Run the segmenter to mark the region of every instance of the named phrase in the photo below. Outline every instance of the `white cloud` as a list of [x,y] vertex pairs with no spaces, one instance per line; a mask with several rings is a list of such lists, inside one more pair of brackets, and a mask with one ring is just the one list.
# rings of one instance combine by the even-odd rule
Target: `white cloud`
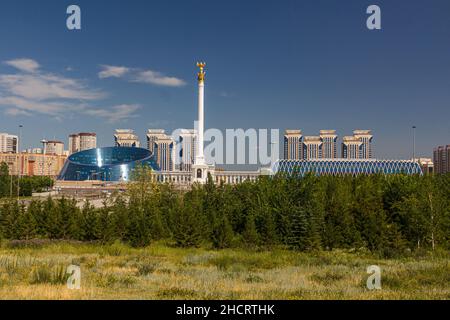
[[24,74],[0,75],[0,87],[2,87],[12,95],[34,100],[63,99],[92,100],[96,100],[104,97],[106,95],[101,92],[88,89],[78,80],[50,74],[43,74],[37,73],[35,74]]
[[27,111],[56,116],[65,113],[81,111],[85,108],[82,104],[72,104],[66,101],[47,101],[43,102],[26,99],[21,97],[13,96],[8,96],[6,97],[0,97],[0,105],[6,106]]
[[21,109],[15,108],[10,108],[5,111],[6,116],[7,115],[12,116],[22,116],[20,115],[27,116],[32,116],[32,114],[31,113]]
[[130,69],[126,67],[118,66],[105,65],[101,65],[102,71],[97,74],[100,79],[111,78],[111,77],[118,78],[122,77],[130,71]]
[[13,60],[5,61],[4,63],[8,65],[18,69],[25,72],[32,73],[37,72],[40,67],[39,62],[38,64],[35,60],[29,59],[15,59]]
[[24,115],[31,116],[33,112],[35,112],[51,116],[55,119],[61,120],[65,114],[79,114],[92,116],[102,118],[111,123],[127,120],[133,118],[138,117],[137,111],[141,108],[139,105],[129,104],[118,105],[110,108],[97,108],[83,104],[73,104],[61,102],[45,102],[43,103],[29,100],[17,97],[8,97],[4,98],[0,97],[0,105],[12,106],[5,111],[5,114],[12,116]]
[[[77,115],[87,115],[104,119],[109,122],[116,122],[139,116],[136,113],[140,106],[131,104],[126,104],[105,108],[97,106],[92,106],[90,103],[103,99],[107,96],[104,92],[88,88],[86,84],[80,80],[44,72],[38,71],[39,65],[35,62],[36,67],[32,68],[31,64],[26,67],[24,63],[18,64],[14,62],[19,72],[15,74],[10,74],[0,75],[0,107],[6,107],[5,114],[11,116],[42,114],[49,116],[60,121],[68,116]],[[12,65],[11,60],[7,64]]]
[[145,70],[147,71],[142,71],[138,73],[132,81],[134,82],[143,83],[148,83],[163,86],[178,87],[183,86],[186,84],[184,80],[174,77],[169,77],[159,72],[154,71],[150,70]]
[[111,123],[116,123],[116,122],[128,120],[128,119],[137,117],[136,111],[142,108],[138,105],[134,104],[130,105],[126,104],[114,106],[108,109],[94,109],[84,111],[88,115],[101,117],[105,119]]
[[102,71],[100,71],[98,75],[100,79],[110,78],[113,77],[118,78],[122,78],[126,77],[126,80],[131,82],[140,83],[152,84],[160,86],[177,87],[183,86],[187,83],[183,80],[175,77],[171,77],[167,76],[160,72],[149,70],[136,69],[120,66],[101,65]]

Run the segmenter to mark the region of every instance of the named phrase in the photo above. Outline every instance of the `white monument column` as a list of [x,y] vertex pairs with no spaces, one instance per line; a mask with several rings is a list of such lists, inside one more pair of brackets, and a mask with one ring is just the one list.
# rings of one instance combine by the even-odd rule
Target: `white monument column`
[[204,91],[205,83],[204,85],[205,76],[204,67],[207,65],[204,63],[197,63],[197,65],[200,69],[198,76],[198,85],[199,89],[198,96],[198,148],[196,160],[196,164],[201,165],[205,164],[204,153]]
[[198,97],[198,112],[197,135],[197,152],[195,160],[193,167],[192,165],[193,182],[204,183],[206,182],[208,177],[209,167],[206,163],[204,155],[204,103],[205,73],[204,69],[207,64],[203,62],[199,62],[196,66],[200,68],[198,75],[198,84],[199,88]]

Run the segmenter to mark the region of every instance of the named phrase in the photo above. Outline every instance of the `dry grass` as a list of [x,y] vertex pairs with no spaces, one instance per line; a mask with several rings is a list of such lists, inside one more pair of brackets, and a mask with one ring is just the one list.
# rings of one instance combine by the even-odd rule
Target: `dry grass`
[[[55,243],[31,248],[13,248],[3,245],[0,251],[0,298],[5,299],[450,299],[450,260],[447,252],[438,255],[394,260],[380,260],[366,253],[351,253],[339,251],[310,254],[293,252],[280,249],[262,252],[235,250],[212,251],[204,249],[177,249],[158,244],[142,249],[133,249],[118,243],[108,246],[100,246],[71,243]],[[66,279],[61,273],[61,268],[74,263],[82,268],[81,290],[69,290],[64,283]],[[382,290],[370,291],[365,288],[367,266],[375,264],[382,268]]]

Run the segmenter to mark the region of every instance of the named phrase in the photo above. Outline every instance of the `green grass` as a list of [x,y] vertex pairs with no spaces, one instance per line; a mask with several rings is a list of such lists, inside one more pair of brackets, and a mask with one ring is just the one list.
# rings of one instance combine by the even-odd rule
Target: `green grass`
[[[61,242],[34,242],[32,246],[13,246],[3,243],[0,249],[0,298],[5,299],[450,299],[450,260],[448,252],[430,253],[399,259],[381,259],[364,251],[359,252],[337,251],[330,252],[302,253],[276,248],[269,251],[259,251],[239,249],[217,251],[204,249],[184,249],[174,248],[158,243],[142,249],[135,249],[119,243],[104,246],[92,244]],[[366,290],[367,270],[368,265],[379,265],[382,270],[382,289],[375,291]],[[69,290],[66,285],[68,276],[64,271],[71,263],[81,267],[81,290]]]

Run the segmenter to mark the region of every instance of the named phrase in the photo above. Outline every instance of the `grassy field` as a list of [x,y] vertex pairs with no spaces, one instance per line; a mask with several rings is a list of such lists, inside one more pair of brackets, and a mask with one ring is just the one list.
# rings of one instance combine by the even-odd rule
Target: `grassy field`
[[[214,251],[203,249],[179,249],[157,244],[141,249],[134,249],[118,243],[106,246],[70,243],[41,244],[32,248],[3,243],[0,249],[0,299],[285,299],[450,299],[450,261],[448,252],[433,255],[424,253],[421,257],[413,257],[391,260],[378,259],[365,252],[354,253],[339,251],[314,253],[300,253],[279,249],[269,251],[233,250]],[[379,265],[382,271],[382,289],[373,291],[366,290],[367,270],[368,265]],[[71,290],[67,289],[65,270],[71,264],[79,265],[81,269],[81,290]]]

